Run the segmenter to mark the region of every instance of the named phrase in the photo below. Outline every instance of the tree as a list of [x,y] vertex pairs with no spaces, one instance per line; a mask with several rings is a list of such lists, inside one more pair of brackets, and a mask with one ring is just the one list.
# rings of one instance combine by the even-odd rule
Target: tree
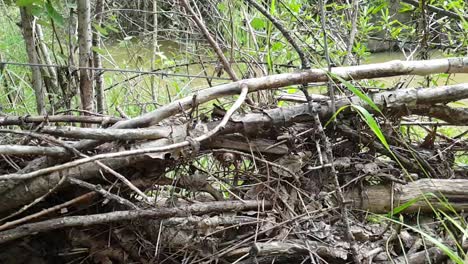
[[93,111],[93,99],[94,95],[93,91],[92,72],[85,68],[92,66],[91,46],[90,1],[88,0],[77,0],[78,22],[78,31],[79,53],[79,65],[80,69],[79,73],[80,79],[80,90],[81,106],[83,110],[89,111]]
[[39,64],[38,55],[36,51],[35,32],[34,33],[35,25],[35,18],[31,13],[29,7],[20,7],[21,21],[21,26],[26,46],[27,53],[30,65],[32,64],[31,68],[32,76],[32,84],[35,94],[36,102],[36,106],[38,114],[46,114],[45,105],[45,93],[43,89],[42,80],[41,69],[33,64]]

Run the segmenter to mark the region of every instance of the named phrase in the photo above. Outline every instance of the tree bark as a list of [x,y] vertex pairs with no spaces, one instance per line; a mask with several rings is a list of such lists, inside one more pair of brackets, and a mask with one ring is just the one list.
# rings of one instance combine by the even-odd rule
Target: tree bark
[[77,0],[78,20],[78,31],[79,53],[79,67],[85,67],[80,69],[80,93],[82,109],[93,112],[93,97],[92,72],[85,68],[91,66],[91,40],[90,17],[90,0]]
[[[21,25],[22,31],[25,41],[28,58],[31,64],[39,64],[38,57],[36,51],[35,35],[34,28],[35,20],[33,16],[27,8],[21,6],[20,10],[21,20]],[[42,80],[41,69],[37,66],[31,66],[32,78],[32,84],[36,99],[36,106],[38,114],[42,115],[46,114],[45,105],[45,93],[43,89]]]
[[384,185],[368,186],[362,194],[359,190],[354,190],[347,194],[347,198],[353,202],[353,207],[369,211],[375,213],[389,213],[392,209],[409,202],[409,207],[404,210],[405,213],[411,213],[420,211],[431,212],[433,208],[442,210],[447,208],[447,203],[457,211],[468,210],[468,180],[464,179],[422,179],[403,185],[397,183],[392,191],[392,185]]
[[[36,32],[38,43],[42,57],[45,63],[49,65],[53,64],[50,55],[49,51],[44,41],[44,38],[41,25],[37,24],[36,25]],[[52,92],[55,94],[51,96],[59,96],[60,94],[60,90],[59,90],[57,77],[56,68],[52,67],[44,67],[43,69],[47,75],[48,81],[50,84],[52,90],[49,92]]]
[[[102,72],[99,71],[95,73],[95,85],[97,104],[96,103],[97,108],[97,112],[103,114],[105,111],[105,100],[103,84],[103,77]],[[102,24],[102,15],[104,4],[104,0],[97,0],[95,8],[95,21],[100,27]],[[99,32],[95,30],[93,33],[93,37],[92,41],[93,47],[100,48],[101,37]],[[93,57],[94,67],[98,68],[102,68],[102,63],[101,58],[98,52],[93,51]]]

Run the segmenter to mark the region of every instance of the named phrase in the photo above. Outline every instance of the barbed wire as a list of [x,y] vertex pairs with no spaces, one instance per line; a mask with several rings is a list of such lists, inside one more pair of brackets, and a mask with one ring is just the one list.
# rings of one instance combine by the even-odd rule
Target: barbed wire
[[82,69],[104,72],[120,72],[142,74],[148,74],[159,75],[163,77],[168,76],[176,77],[195,78],[206,79],[221,80],[225,80],[229,81],[232,79],[227,78],[212,76],[210,77],[197,75],[183,74],[175,73],[171,73],[156,71],[149,71],[129,69],[104,68],[92,67],[85,67],[64,65],[48,64],[25,63],[17,62],[12,62],[0,61],[0,69],[8,65],[22,66],[33,67],[42,67],[63,68],[67,68],[72,71],[76,71]]

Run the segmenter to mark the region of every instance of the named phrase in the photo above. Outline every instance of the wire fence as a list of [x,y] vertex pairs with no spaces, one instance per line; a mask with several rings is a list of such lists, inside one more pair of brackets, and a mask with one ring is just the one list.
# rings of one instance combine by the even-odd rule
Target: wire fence
[[230,78],[226,78],[214,76],[205,76],[185,74],[163,72],[159,70],[150,71],[146,70],[127,69],[109,68],[87,67],[72,66],[68,65],[46,64],[24,63],[16,62],[12,62],[0,61],[0,69],[2,69],[7,65],[23,66],[32,67],[40,67],[65,68],[71,71],[76,71],[82,69],[90,70],[100,72],[117,72],[126,73],[145,74],[158,75],[164,77],[169,77],[169,76],[173,77],[196,78],[203,79],[222,80],[226,80],[230,81]]

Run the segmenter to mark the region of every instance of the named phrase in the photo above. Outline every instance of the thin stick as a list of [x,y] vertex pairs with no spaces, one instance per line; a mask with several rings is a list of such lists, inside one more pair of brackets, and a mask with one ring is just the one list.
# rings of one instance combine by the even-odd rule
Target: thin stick
[[79,186],[93,191],[100,194],[104,197],[108,199],[113,200],[130,208],[135,210],[140,208],[139,207],[128,200],[124,198],[109,192],[109,191],[104,190],[101,186],[92,184],[89,183],[75,178],[68,178],[67,180],[71,183]]
[[44,115],[45,116],[0,116],[0,126],[18,125],[22,125],[26,123],[40,123],[45,122],[54,123],[58,122],[79,123],[85,123],[108,124],[113,124],[125,120],[121,118],[103,116],[105,117],[95,116],[80,116],[64,115],[60,115],[48,116]]
[[84,194],[66,202],[49,208],[38,212],[27,216],[10,222],[8,222],[0,226],[0,231],[2,231],[18,225],[46,215],[52,212],[57,211],[68,206],[90,199],[92,199],[97,194],[94,192],[89,192],[85,194]]
[[238,81],[239,79],[236,74],[232,69],[227,59],[224,55],[221,49],[211,35],[202,21],[190,6],[190,5],[186,0],[182,0],[180,1],[182,5],[191,16],[207,40],[218,56],[222,63],[225,70],[233,81]]

